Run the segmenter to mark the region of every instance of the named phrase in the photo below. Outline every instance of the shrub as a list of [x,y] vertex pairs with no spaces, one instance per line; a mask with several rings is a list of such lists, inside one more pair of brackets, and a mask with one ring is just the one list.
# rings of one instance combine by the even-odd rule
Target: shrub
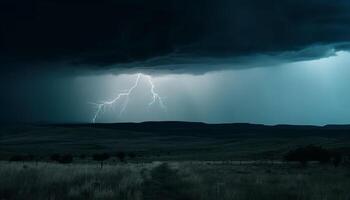
[[130,159],[135,159],[136,158],[136,154],[132,152],[130,152],[129,151],[128,156]]
[[123,162],[125,161],[126,154],[123,152],[118,152],[116,156],[117,156],[120,161]]
[[31,155],[15,155],[11,157],[10,157],[9,161],[32,161],[36,158],[34,156],[30,154]]
[[102,153],[104,154],[94,154],[93,156],[93,160],[98,161],[101,163],[101,168],[103,168],[104,161],[109,159],[110,157],[110,155],[106,153]]
[[301,163],[302,165],[306,165],[308,161],[318,161],[321,163],[328,163],[331,159],[331,153],[330,151],[319,146],[317,146],[309,145],[309,146],[297,148],[297,149],[290,151],[284,156],[284,159],[287,161],[297,161]]
[[164,163],[158,166],[151,170],[149,177],[144,177],[145,180],[143,184],[142,191],[144,199],[148,200],[159,199],[185,200],[199,199],[193,191],[195,189],[195,185],[192,181],[187,180],[180,174],[179,174],[178,170],[172,169],[169,165]]
[[26,162],[27,161],[34,161],[35,160],[35,156],[31,154],[27,155],[25,157]]
[[341,153],[337,152],[333,152],[332,155],[332,159],[331,157],[332,164],[336,167],[338,167],[341,163],[343,159],[343,155],[342,157]]
[[73,156],[70,154],[66,154],[62,155],[58,154],[54,154],[50,156],[50,158],[51,160],[59,163],[64,164],[72,163],[73,161]]
[[61,157],[58,162],[64,164],[72,163],[73,161],[73,156],[70,154],[66,154],[62,156]]
[[56,162],[60,162],[59,161],[61,157],[59,154],[52,154],[50,157],[51,160]]
[[80,153],[79,158],[83,160],[84,158],[85,160],[86,156],[85,154],[81,154]]
[[24,161],[25,159],[23,155],[13,155],[15,156],[11,156],[9,160],[9,161],[13,162],[12,161],[16,162],[19,161]]

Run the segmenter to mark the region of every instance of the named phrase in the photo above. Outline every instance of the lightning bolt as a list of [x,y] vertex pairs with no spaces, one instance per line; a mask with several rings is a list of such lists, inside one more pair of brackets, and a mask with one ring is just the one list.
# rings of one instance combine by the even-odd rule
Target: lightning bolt
[[159,94],[155,92],[155,85],[153,83],[151,76],[146,76],[148,81],[151,86],[152,100],[148,105],[149,107],[151,106],[158,100],[160,107],[164,110],[166,110],[166,106],[164,104],[162,99],[159,95]]
[[152,80],[151,76],[138,73],[135,81],[134,85],[124,92],[119,93],[115,98],[109,101],[104,101],[100,103],[90,103],[94,105],[95,105],[97,109],[96,110],[93,116],[92,121],[94,123],[95,123],[99,115],[108,108],[114,105],[122,100],[122,97],[125,97],[125,99],[122,103],[122,108],[120,109],[119,116],[121,116],[127,107],[128,105],[130,96],[135,88],[139,85],[141,77],[145,77],[150,85],[151,85],[150,93],[152,94],[152,99],[150,103],[147,104],[149,108],[157,102],[158,102],[161,108],[166,111],[166,107],[164,103],[162,98],[155,90],[155,86]]

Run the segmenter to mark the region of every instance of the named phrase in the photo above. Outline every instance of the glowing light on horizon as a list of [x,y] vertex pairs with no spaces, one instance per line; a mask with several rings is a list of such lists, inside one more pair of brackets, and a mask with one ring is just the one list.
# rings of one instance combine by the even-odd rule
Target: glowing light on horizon
[[[130,97],[130,96],[136,87],[137,88],[139,84],[142,77],[146,78],[148,83],[151,85],[150,93],[152,94],[152,99],[148,104],[149,107],[153,105],[157,102],[158,102],[160,107],[164,110],[166,111],[166,107],[162,99],[159,94],[155,91],[155,86],[152,80],[151,76],[140,73],[138,73],[134,84],[129,89],[124,92],[119,93],[115,98],[109,101],[103,101],[100,103],[90,103],[97,107],[96,111],[93,116],[92,121],[94,123],[95,123],[100,114],[106,110],[106,109],[111,107],[115,104],[121,102],[122,106],[119,113],[120,117],[126,109],[128,105]],[[125,97],[124,101],[123,97]]]

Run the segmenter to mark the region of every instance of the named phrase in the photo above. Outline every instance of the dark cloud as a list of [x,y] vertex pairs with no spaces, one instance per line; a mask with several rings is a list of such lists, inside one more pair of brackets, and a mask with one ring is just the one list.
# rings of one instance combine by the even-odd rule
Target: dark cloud
[[[279,60],[289,59],[294,60],[326,56],[331,55],[333,49],[343,49],[349,47],[346,42],[350,40],[350,4],[348,0],[305,0],[203,0],[199,1],[177,0],[34,0],[2,0],[0,4],[0,56],[2,68],[6,70],[21,68],[35,68],[52,70],[64,65],[74,69],[106,70],[115,68],[123,70],[128,70],[135,67],[154,70],[176,70],[180,67],[183,72],[192,72],[194,67],[201,68],[203,63],[215,64],[236,61],[237,65],[251,55],[264,55],[268,58],[277,54]],[[200,70],[216,70],[214,66]]]

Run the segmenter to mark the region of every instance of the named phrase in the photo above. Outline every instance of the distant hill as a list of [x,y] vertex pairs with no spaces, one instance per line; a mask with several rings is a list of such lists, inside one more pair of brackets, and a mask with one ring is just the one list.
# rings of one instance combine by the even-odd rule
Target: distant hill
[[260,124],[238,123],[210,124],[199,122],[166,121],[160,122],[153,122],[131,123],[107,123],[85,124],[60,124],[52,125],[50,126],[67,127],[85,127],[94,128],[113,129],[118,130],[141,131],[145,131],[162,132],[167,133],[176,131],[185,133],[189,132],[193,133],[206,134],[211,134],[213,133],[222,135],[236,133],[276,134],[304,134],[308,135],[313,134],[350,134],[350,125],[327,125],[323,126],[301,125],[264,125]]
[[29,124],[0,126],[0,158],[5,158],[14,154],[32,154],[49,155],[53,153],[92,154],[98,152],[116,152],[120,151],[133,152],[142,155],[142,159],[149,160],[218,160],[261,159],[278,159],[286,152],[299,146],[303,146],[312,144],[339,150],[350,155],[350,125],[308,126],[280,125],[272,126],[242,123],[228,124],[209,124],[193,122],[170,122],[160,122],[97,124]]

